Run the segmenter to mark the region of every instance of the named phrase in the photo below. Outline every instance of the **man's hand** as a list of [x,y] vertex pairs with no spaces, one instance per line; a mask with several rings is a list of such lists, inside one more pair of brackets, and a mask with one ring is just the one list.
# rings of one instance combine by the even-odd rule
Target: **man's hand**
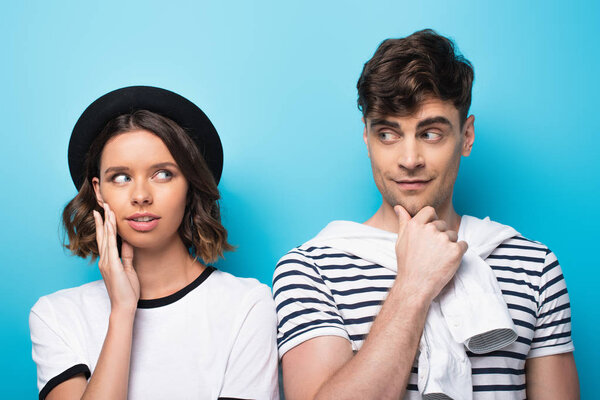
[[468,247],[466,242],[457,240],[457,232],[449,230],[445,221],[439,220],[433,207],[428,206],[423,208],[412,218],[402,206],[398,205],[394,207],[399,220],[399,228],[396,249],[398,268],[396,283],[408,288],[411,293],[419,293],[424,296],[428,304],[435,298],[455,274]]

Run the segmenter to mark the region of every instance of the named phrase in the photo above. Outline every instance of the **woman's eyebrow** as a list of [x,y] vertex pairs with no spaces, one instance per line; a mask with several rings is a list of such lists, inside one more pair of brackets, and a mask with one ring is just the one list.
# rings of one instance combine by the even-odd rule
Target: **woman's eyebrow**
[[[149,169],[155,169],[169,167],[177,169],[179,168],[178,165],[172,162],[164,162],[160,163],[157,163],[150,166]],[[104,171],[104,175],[112,172],[125,172],[130,170],[130,168],[125,166],[113,166],[108,168]]]
[[161,163],[154,164],[149,168],[153,169],[158,168],[170,167],[178,169],[178,165],[172,162],[163,162]]
[[105,170],[104,173],[104,174],[108,174],[110,172],[121,172],[128,171],[129,169],[128,167],[122,166],[113,166],[115,167],[110,167]]

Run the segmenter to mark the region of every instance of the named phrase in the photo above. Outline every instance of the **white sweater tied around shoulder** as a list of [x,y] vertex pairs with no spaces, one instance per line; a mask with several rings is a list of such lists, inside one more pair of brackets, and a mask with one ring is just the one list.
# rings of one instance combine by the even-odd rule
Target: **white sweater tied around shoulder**
[[[461,219],[458,238],[467,242],[469,246],[454,277],[430,305],[419,346],[418,365],[418,388],[423,398],[429,400],[446,399],[463,400],[472,399],[471,365],[465,349],[477,354],[483,354],[501,349],[513,343],[519,337],[493,271],[484,260],[504,241],[519,234],[513,228],[492,221],[488,218],[482,219],[464,215]],[[396,234],[350,221],[333,221],[305,245],[312,246],[328,246],[382,266],[397,273],[397,262],[395,250]]]

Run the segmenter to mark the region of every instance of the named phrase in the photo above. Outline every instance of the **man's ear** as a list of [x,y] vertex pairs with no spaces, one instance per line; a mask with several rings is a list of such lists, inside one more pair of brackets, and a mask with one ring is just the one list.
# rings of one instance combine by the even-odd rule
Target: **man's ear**
[[462,156],[469,156],[471,152],[473,146],[474,140],[474,122],[475,118],[474,115],[470,115],[465,122],[463,126],[463,130],[462,134],[463,138],[463,143],[461,151]]
[[369,145],[368,140],[367,126],[366,123],[364,116],[363,118],[362,116],[361,121],[362,121],[364,125],[363,132],[363,140],[367,148],[367,154],[370,159]]
[[99,178],[97,177],[92,178],[92,183],[96,198],[97,202],[101,209],[104,205],[104,201],[100,191],[100,185]]

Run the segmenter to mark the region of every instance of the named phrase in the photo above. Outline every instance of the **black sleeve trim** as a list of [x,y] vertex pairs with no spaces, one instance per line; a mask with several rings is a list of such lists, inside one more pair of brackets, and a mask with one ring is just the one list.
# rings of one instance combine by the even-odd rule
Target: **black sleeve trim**
[[83,373],[88,380],[91,375],[91,373],[87,365],[83,364],[78,364],[71,367],[66,370],[48,381],[46,385],[42,389],[39,394],[39,400],[44,400],[51,390],[60,384],[75,376]]

